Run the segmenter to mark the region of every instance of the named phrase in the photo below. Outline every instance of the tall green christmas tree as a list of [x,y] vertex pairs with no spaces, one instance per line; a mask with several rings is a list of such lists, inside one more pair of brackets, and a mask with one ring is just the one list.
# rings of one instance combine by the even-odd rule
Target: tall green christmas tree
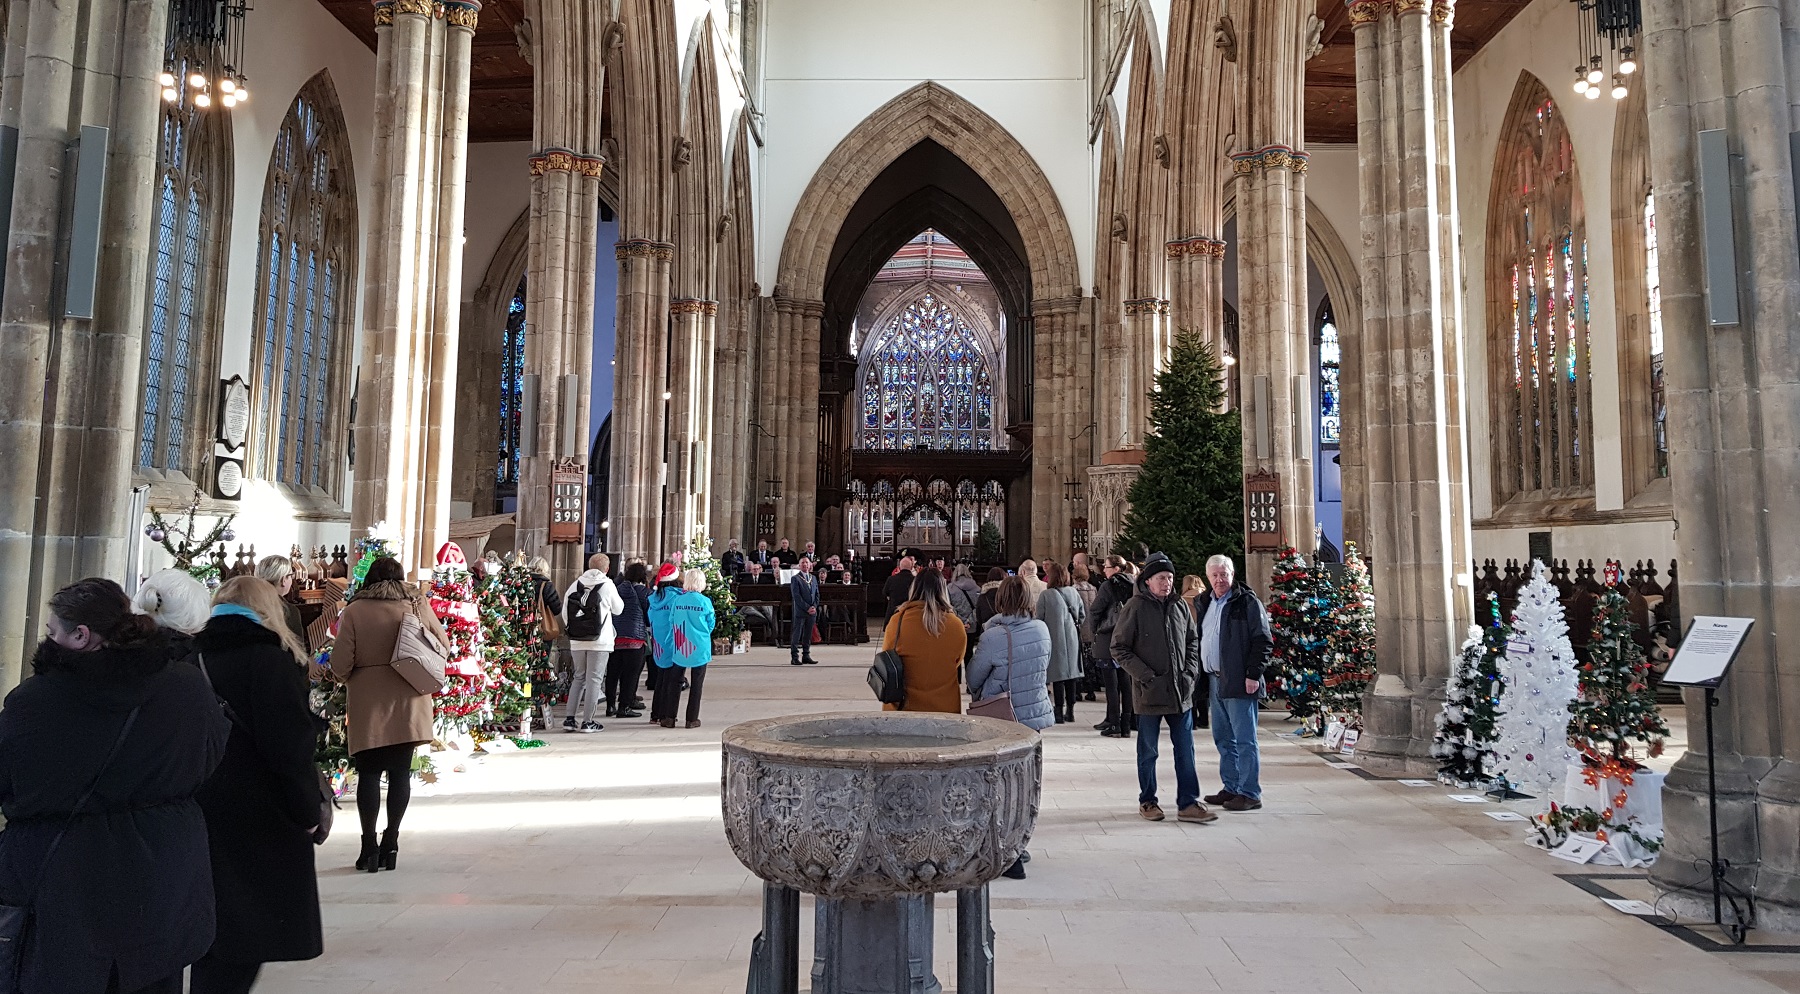
[[1141,546],[1166,552],[1179,573],[1202,575],[1206,559],[1215,554],[1228,554],[1242,566],[1243,521],[1243,444],[1238,411],[1220,412],[1225,400],[1223,369],[1212,346],[1196,330],[1184,329],[1178,332],[1165,368],[1156,376],[1156,391],[1151,395],[1150,430],[1145,442],[1145,462],[1127,494],[1130,506],[1114,552],[1134,557]]
[[1352,543],[1346,543],[1344,558],[1344,579],[1338,587],[1331,617],[1327,620],[1326,663],[1322,679],[1321,708],[1325,713],[1343,719],[1347,725],[1359,722],[1364,694],[1376,674],[1374,593],[1368,569]]
[[533,649],[540,636],[536,616],[536,585],[530,570],[521,563],[490,563],[485,567],[477,588],[477,601],[482,629],[482,642],[490,684],[492,715],[497,724],[508,725],[516,722],[533,705]]
[[1595,608],[1593,627],[1588,646],[1588,661],[1578,667],[1579,698],[1573,706],[1568,733],[1590,767],[1600,768],[1602,776],[1614,777],[1641,768],[1635,751],[1640,748],[1646,758],[1659,755],[1669,730],[1658,708],[1655,691],[1650,682],[1648,659],[1634,639],[1629,603],[1616,586],[1607,588]]

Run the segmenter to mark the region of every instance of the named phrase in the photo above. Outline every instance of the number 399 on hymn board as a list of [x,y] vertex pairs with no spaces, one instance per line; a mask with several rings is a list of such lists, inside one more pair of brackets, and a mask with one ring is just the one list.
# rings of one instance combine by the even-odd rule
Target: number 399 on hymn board
[[1245,480],[1245,498],[1247,551],[1278,551],[1284,544],[1281,521],[1281,502],[1279,475],[1266,470],[1260,470]]

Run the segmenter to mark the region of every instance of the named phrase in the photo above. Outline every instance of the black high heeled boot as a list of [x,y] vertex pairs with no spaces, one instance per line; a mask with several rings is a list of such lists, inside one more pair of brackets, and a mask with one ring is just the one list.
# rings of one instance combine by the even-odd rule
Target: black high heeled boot
[[379,869],[391,871],[397,869],[397,855],[398,851],[397,830],[390,829],[383,832],[380,845],[379,856]]
[[378,850],[376,838],[373,834],[362,835],[362,842],[360,854],[354,865],[357,871],[375,872],[379,869],[378,864]]

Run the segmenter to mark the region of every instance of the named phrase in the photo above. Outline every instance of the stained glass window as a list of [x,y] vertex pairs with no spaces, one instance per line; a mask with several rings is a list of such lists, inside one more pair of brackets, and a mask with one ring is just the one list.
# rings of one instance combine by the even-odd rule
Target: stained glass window
[[1508,194],[1490,216],[1490,272],[1498,275],[1490,295],[1491,381],[1495,405],[1494,484],[1498,501],[1525,494],[1540,498],[1593,492],[1589,325],[1591,302],[1585,222],[1573,147],[1558,107],[1538,83],[1528,79],[1518,99],[1496,162],[1496,186]]
[[970,329],[935,293],[928,291],[917,296],[890,324],[863,363],[858,439],[863,449],[989,450],[993,444],[993,384],[987,362]]
[[1342,426],[1341,405],[1341,356],[1338,331],[1329,298],[1321,303],[1316,320],[1319,356],[1319,433],[1321,446],[1334,447],[1339,446]]
[[1648,322],[1651,371],[1651,412],[1653,420],[1654,465],[1658,477],[1668,476],[1668,458],[1664,377],[1664,338],[1661,303],[1658,246],[1654,193],[1647,193],[1644,200],[1645,276],[1648,293]]
[[[139,467],[181,471],[197,478],[201,459],[189,426],[201,397],[194,369],[202,360],[202,344],[216,340],[217,308],[210,306],[211,276],[217,270],[223,240],[214,234],[225,204],[214,193],[228,168],[228,142],[217,110],[210,112],[191,103],[196,90],[183,86],[176,101],[162,102],[143,363],[142,415],[136,461]],[[186,62],[176,59],[177,73]]]
[[330,86],[322,74],[307,84],[293,102],[275,141],[268,172],[262,213],[259,284],[257,387],[259,394],[258,444],[263,459],[261,475],[297,487],[329,490],[336,486],[338,456],[332,442],[341,438],[345,404],[340,400],[348,329],[343,326],[349,273],[353,273],[356,238],[353,185],[344,126]]
[[500,423],[497,481],[502,487],[518,485],[522,390],[525,356],[526,321],[526,281],[522,278],[508,308],[501,353],[501,374]]

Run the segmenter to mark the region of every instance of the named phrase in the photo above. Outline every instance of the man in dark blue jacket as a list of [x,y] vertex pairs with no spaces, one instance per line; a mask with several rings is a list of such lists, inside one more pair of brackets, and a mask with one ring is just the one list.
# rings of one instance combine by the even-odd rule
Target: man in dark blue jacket
[[1268,616],[1261,602],[1249,588],[1235,583],[1233,562],[1228,556],[1215,555],[1205,564],[1209,591],[1198,600],[1196,613],[1200,614],[1200,652],[1202,667],[1211,687],[1211,717],[1213,738],[1220,755],[1222,790],[1202,800],[1236,813],[1262,807],[1256,734],[1259,697],[1263,694],[1263,676],[1272,648]]
[[811,559],[800,559],[799,570],[789,582],[792,604],[792,624],[790,642],[791,665],[812,664],[816,662],[811,656],[810,652],[820,601],[820,593],[817,580],[813,573],[813,565]]

